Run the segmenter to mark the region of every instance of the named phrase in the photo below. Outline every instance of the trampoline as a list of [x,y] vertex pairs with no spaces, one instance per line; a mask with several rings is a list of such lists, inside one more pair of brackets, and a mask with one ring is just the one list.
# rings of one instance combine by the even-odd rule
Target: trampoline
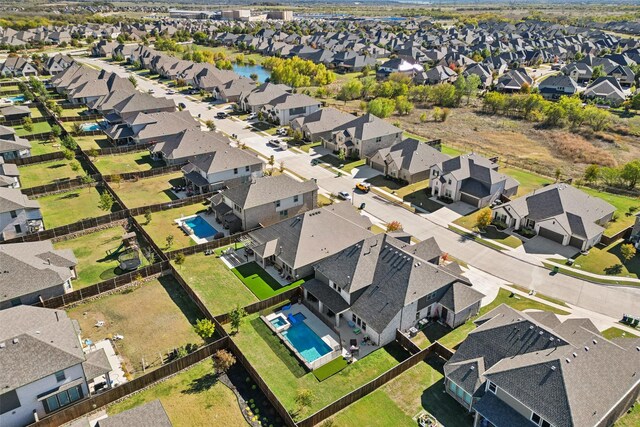
[[120,270],[125,271],[132,271],[137,269],[141,264],[140,257],[138,251],[134,249],[130,249],[122,253],[118,258],[119,266]]

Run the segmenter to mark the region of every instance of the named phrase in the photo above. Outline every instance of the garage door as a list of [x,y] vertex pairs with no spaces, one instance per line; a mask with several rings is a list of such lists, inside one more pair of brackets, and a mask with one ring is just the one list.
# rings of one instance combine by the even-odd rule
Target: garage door
[[546,238],[559,243],[562,244],[564,237],[560,234],[547,229],[541,228],[540,227],[538,235]]
[[571,237],[569,243],[570,246],[575,247],[579,249],[582,249],[584,242],[585,241],[577,237]]
[[384,173],[384,164],[382,164],[372,161],[370,161],[370,167],[373,168],[373,169]]
[[467,203],[476,207],[478,206],[478,198],[474,197],[464,193],[461,193],[461,198],[459,199],[463,202]]

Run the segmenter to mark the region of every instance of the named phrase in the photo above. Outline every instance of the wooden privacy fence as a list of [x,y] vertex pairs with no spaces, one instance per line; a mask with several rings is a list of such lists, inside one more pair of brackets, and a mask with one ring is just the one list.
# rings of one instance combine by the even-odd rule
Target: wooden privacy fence
[[[321,422],[360,399],[371,393],[380,387],[409,369],[424,361],[428,356],[435,353],[447,360],[451,357],[451,352],[436,341],[428,347],[413,355],[399,364],[385,372],[376,378],[356,389],[303,420],[296,424],[300,427],[311,427]],[[233,346],[232,340],[229,346]]]
[[34,187],[25,188],[21,188],[21,192],[28,197],[38,196],[42,196],[54,193],[73,190],[78,188],[82,188],[96,185],[95,181],[97,176],[93,175],[94,182],[88,183],[83,182],[81,177],[71,178],[58,181],[52,183]]
[[284,406],[271,390],[256,370],[246,358],[236,345],[232,338],[228,338],[228,347],[233,352],[237,359],[243,366],[268,400],[272,405],[284,423],[288,427],[295,427],[296,423]]
[[155,143],[151,143],[149,144],[138,144],[134,145],[118,146],[96,149],[99,156],[100,155],[115,155],[136,152],[148,151],[151,146],[155,145]]
[[34,305],[47,308],[60,308],[83,300],[92,297],[97,296],[103,293],[111,291],[130,284],[141,278],[145,278],[153,275],[160,274],[167,269],[168,264],[165,260],[139,269],[134,271],[125,273],[115,277],[84,288],[79,289],[59,296],[42,301]]
[[73,122],[82,121],[84,122],[89,121],[93,121],[104,118],[101,114],[92,114],[88,115],[69,116],[65,117],[58,117],[59,122]]
[[408,352],[412,355],[420,352],[421,351],[420,347],[416,345],[412,340],[399,330],[396,330],[396,340],[400,346],[404,348]]
[[145,206],[138,207],[129,209],[131,216],[137,216],[143,214],[147,211],[153,212],[157,212],[181,207],[194,204],[203,202],[208,200],[212,195],[211,193],[207,193],[180,199],[169,202]]
[[143,375],[116,387],[67,407],[59,411],[49,415],[30,425],[41,427],[56,427],[62,425],[93,411],[152,385],[161,380],[177,373],[213,355],[217,351],[228,346],[229,337],[224,336],[214,342],[202,347],[188,355],[161,366],[157,369]]
[[[0,125],[7,126],[16,126],[21,125],[25,122],[24,121],[23,119],[11,120],[2,119],[1,121],[0,119]],[[48,121],[48,118],[43,116],[44,117],[39,117],[31,118],[33,124],[37,123],[44,122]]]
[[240,232],[232,235],[208,242],[174,250],[166,253],[166,254],[169,259],[173,259],[179,253],[186,255],[191,255],[199,253],[229,245],[240,241],[241,238],[260,227],[247,231]]
[[[259,301],[243,307],[247,314],[251,314],[256,313],[286,301],[290,301],[298,298],[302,296],[301,287],[296,287],[262,301]],[[228,323],[230,319],[229,313],[225,313],[214,316],[219,323],[224,324]]]
[[48,140],[53,134],[50,132],[42,132],[44,133],[32,134],[24,135],[21,137],[31,141]]
[[[141,171],[125,173],[117,174],[124,180],[135,180],[147,178],[162,175],[168,174],[180,171],[183,165],[172,165],[163,167],[151,169],[146,171]],[[104,175],[104,181],[111,182],[114,175]]]
[[13,163],[19,166],[27,165],[45,162],[63,159],[65,154],[61,151],[49,153],[28,157],[11,159],[6,161],[8,163]]

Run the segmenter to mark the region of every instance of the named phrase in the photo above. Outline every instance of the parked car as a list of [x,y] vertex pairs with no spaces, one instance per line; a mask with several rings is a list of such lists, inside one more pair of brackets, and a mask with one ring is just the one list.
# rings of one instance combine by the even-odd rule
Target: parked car
[[368,183],[362,182],[358,182],[356,185],[356,189],[357,189],[365,193],[367,193],[370,191],[371,187],[372,186]]
[[276,139],[273,139],[268,141],[267,145],[275,147],[280,147],[280,141]]
[[258,114],[256,113],[251,113],[247,118],[247,120],[253,120],[258,118]]
[[185,104],[181,102],[182,103],[178,103],[178,107],[182,109],[186,109],[186,105]]
[[348,192],[344,191],[342,191],[338,193],[338,197],[343,200],[348,201],[352,200],[351,199],[351,195]]
[[227,113],[223,112],[219,112],[216,114],[216,118],[220,119],[224,119],[228,116]]
[[165,93],[168,95],[172,95],[176,93],[174,90],[169,90]]
[[285,128],[279,128],[276,132],[277,135],[282,136],[286,136],[288,134],[288,130]]

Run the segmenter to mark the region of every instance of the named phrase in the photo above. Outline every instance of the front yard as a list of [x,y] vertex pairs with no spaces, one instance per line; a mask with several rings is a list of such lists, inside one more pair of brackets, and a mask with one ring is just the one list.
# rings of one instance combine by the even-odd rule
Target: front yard
[[304,281],[303,279],[295,281],[286,286],[281,286],[280,283],[255,262],[250,262],[239,266],[231,270],[234,275],[260,300],[264,300],[301,285]]
[[[517,237],[502,231],[491,225],[482,232],[481,231],[480,236],[475,236],[473,239],[482,243],[482,239],[489,242],[494,241],[512,248],[516,248],[522,245],[522,241]],[[476,218],[478,214],[478,211],[477,211],[457,219],[453,223],[472,231],[475,231]]]
[[[436,340],[446,347],[454,349],[460,344],[475,327],[473,318],[453,330],[436,322],[431,324],[417,334],[412,340],[415,343],[421,348],[425,348]],[[501,288],[496,298],[489,304],[480,309],[478,317],[482,316],[503,303],[517,310],[538,310],[549,311],[561,315],[567,315],[569,312],[520,296],[512,296],[510,291]]]
[[185,258],[184,264],[176,267],[184,279],[198,295],[210,311],[215,315],[226,313],[230,311],[237,305],[244,307],[259,300],[248,290],[218,257],[210,255],[196,254]]
[[111,416],[157,399],[160,400],[171,422],[174,427],[189,427],[193,426],[204,427],[214,425],[223,425],[227,427],[246,427],[247,423],[241,413],[237,399],[233,392],[215,379],[213,361],[208,359],[186,370],[139,393],[132,395],[121,401],[107,408],[107,414]]
[[[195,242],[178,227],[174,220],[182,217],[193,215],[206,210],[206,205],[198,203],[196,204],[166,210],[152,213],[151,222],[147,223],[144,215],[137,216],[136,219],[148,233],[155,243],[165,250],[170,250],[182,248],[195,245]],[[174,236],[174,241],[170,248],[166,247],[166,239],[168,235]]]
[[[124,359],[128,371],[142,374],[142,359],[148,365],[147,370],[155,368],[161,365],[160,354],[164,358],[175,348],[188,344],[202,345],[202,340],[194,331],[192,325],[203,316],[172,276],[164,276],[133,288],[129,288],[121,292],[101,297],[78,305],[68,311],[69,316],[79,322],[83,339],[89,339],[95,342],[118,334],[124,336],[122,340],[114,341],[119,353]],[[98,321],[105,321],[104,326],[100,327],[95,326]]]
[[27,188],[48,184],[84,175],[85,173],[81,166],[77,171],[73,171],[72,164],[79,164],[78,160],[68,160],[64,159],[58,161],[38,163],[30,165],[19,166],[21,186]]
[[[119,272],[118,265],[119,267],[118,257],[124,248],[122,241],[122,237],[125,231],[121,226],[116,226],[111,228],[103,230],[72,239],[59,242],[54,244],[55,249],[71,249],[76,257],[78,262],[76,269],[78,278],[72,282],[74,290],[82,288],[116,276]],[[143,266],[149,264],[141,253],[140,258]]]
[[[85,219],[105,215],[110,212],[102,211],[98,206],[100,199],[100,194],[95,187],[88,187],[67,192],[50,195],[42,197],[36,199],[40,205],[46,228],[52,228],[76,222]],[[118,206],[114,204],[112,211],[118,210]]]
[[[375,351],[358,361],[349,365],[341,371],[320,383],[311,372],[307,372],[300,363],[261,320],[257,313],[244,318],[239,332],[233,338],[242,352],[257,370],[288,411],[293,413],[295,419],[302,419],[383,373],[408,357],[405,351],[393,343]],[[310,405],[301,407],[296,403],[296,396],[300,390],[308,390],[312,393]]]
[[414,417],[425,410],[436,418],[442,425],[449,427],[470,427],[473,423],[473,417],[466,412],[452,397],[445,393],[443,369],[444,360],[433,356],[413,367],[380,388],[349,406],[337,414],[333,418],[334,425],[341,427],[356,426],[368,426],[375,427],[400,426],[413,427],[417,425]]
[[111,186],[128,208],[152,205],[160,203],[166,203],[177,199],[177,196],[171,191],[171,187],[185,184],[182,172],[175,172],[175,173],[160,175],[154,177],[141,179],[132,181],[123,181],[118,184],[112,183]]
[[[596,274],[623,277],[640,278],[640,255],[636,255],[628,261],[625,261],[621,254],[621,246],[626,243],[622,240],[619,240],[606,247],[594,247],[589,250],[588,254],[584,255],[579,255],[571,267],[577,269]],[[565,260],[557,259],[553,261],[563,265]]]
[[93,162],[103,175],[110,175],[150,170],[154,168],[164,166],[163,162],[154,160],[152,159],[148,150],[144,151],[114,155],[98,156]]

